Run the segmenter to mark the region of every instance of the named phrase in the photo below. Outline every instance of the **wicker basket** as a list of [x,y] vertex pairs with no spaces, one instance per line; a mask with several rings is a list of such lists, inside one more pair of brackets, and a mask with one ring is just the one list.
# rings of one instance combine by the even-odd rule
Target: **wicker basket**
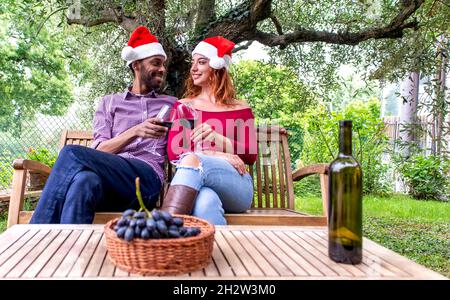
[[207,266],[211,260],[214,241],[214,236],[215,230],[213,225],[204,220],[195,217],[184,215],[173,215],[183,218],[185,227],[198,227],[202,230],[197,236],[184,238],[150,239],[148,240],[138,239],[128,242],[117,237],[116,233],[113,228],[119,218],[109,221],[105,226],[105,233],[108,252],[108,256],[117,267],[126,271],[133,273],[138,273],[144,275],[172,275],[190,272],[201,269]]

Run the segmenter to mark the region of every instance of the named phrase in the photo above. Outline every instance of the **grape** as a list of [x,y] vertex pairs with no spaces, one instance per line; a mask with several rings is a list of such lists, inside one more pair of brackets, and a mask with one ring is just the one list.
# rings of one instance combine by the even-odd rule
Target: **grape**
[[155,221],[157,221],[161,219],[161,215],[159,210],[153,210],[151,213],[152,216]]
[[180,227],[179,230],[181,236],[184,236],[185,232],[186,234],[187,228],[185,227]]
[[161,235],[166,236],[168,232],[168,229],[166,223],[165,224],[164,220],[160,220],[156,222],[156,227],[161,234]]
[[150,218],[146,220],[146,226],[148,230],[151,230],[157,227],[156,226],[155,220],[154,220]]
[[124,235],[124,239],[129,242],[134,238],[134,228],[130,227],[127,227]]
[[143,228],[141,232],[140,237],[145,240],[147,240],[147,239],[151,238],[151,234],[149,230],[147,228]]
[[125,218],[121,218],[117,223],[117,224],[119,227],[126,226],[129,224],[129,219]]
[[139,219],[136,221],[136,225],[141,228],[145,227],[146,225],[146,219]]
[[123,217],[132,216],[135,212],[135,210],[133,209],[129,209],[125,211],[124,211],[122,215]]
[[156,228],[152,230],[151,233],[152,237],[157,239],[162,237],[158,230]]
[[192,231],[190,227],[188,227],[183,235],[185,237],[191,237],[192,235]]
[[168,212],[164,211],[160,211],[161,218],[165,221],[167,225],[173,224],[172,223],[173,219],[172,215]]
[[172,222],[173,224],[179,227],[183,226],[184,222],[183,223],[183,218],[178,217],[174,217]]
[[179,230],[178,226],[174,225],[170,225],[168,228],[168,230],[172,230],[179,231]]
[[180,238],[181,236],[179,231],[177,230],[169,230],[168,233],[169,237],[176,238]]
[[140,237],[142,229],[140,228],[142,227],[136,226],[134,230],[134,233],[135,237]]
[[129,222],[129,225],[127,226],[134,228],[136,225],[136,221],[137,220],[133,219]]
[[191,229],[194,236],[198,235],[201,231],[199,227],[192,227],[192,229]]
[[127,227],[120,227],[117,231],[116,233],[118,238],[124,238],[125,230],[126,232]]
[[147,217],[147,216],[146,212],[142,212],[144,211],[140,212],[136,212],[134,215],[134,218],[139,219],[143,219]]
[[167,212],[155,209],[154,209],[149,216],[145,211],[137,212],[131,208],[122,213],[122,216],[113,227],[118,237],[130,242],[135,238],[140,238],[146,240],[150,239],[191,237],[200,234],[201,230],[199,227],[184,227],[184,220],[180,217],[175,217]]
[[192,237],[198,235],[200,233],[200,229],[197,227],[188,227],[185,234],[182,236],[187,237]]

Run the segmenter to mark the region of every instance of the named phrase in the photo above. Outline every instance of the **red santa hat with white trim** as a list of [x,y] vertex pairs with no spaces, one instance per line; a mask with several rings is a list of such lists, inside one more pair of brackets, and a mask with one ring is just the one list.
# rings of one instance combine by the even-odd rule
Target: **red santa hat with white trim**
[[226,68],[227,71],[231,64],[232,51],[235,45],[233,42],[221,36],[216,36],[214,37],[207,38],[199,43],[194,49],[192,53],[192,57],[195,54],[200,54],[208,58],[210,67],[214,69],[219,69]]
[[160,55],[164,56],[167,60],[167,56],[162,46],[158,41],[156,37],[150,33],[149,29],[143,26],[140,26],[135,29],[131,35],[126,47],[123,48],[121,55],[123,60],[127,61],[127,67],[134,61],[143,59],[151,56]]

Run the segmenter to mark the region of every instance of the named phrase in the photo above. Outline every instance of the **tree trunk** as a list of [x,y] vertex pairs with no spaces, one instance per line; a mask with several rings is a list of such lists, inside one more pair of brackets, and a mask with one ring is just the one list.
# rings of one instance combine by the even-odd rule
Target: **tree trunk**
[[189,74],[190,67],[189,60],[190,54],[185,49],[181,49],[174,47],[168,47],[164,46],[165,50],[169,55],[169,60],[168,69],[166,81],[167,83],[165,92],[180,98],[183,96],[184,86],[184,82]]
[[402,101],[399,111],[400,113],[400,132],[399,134],[401,141],[405,147],[404,146],[404,150],[403,155],[408,156],[411,154],[411,148],[417,141],[417,125],[418,127],[417,112],[418,95],[419,87],[419,72],[411,72],[404,80],[401,85],[401,92],[400,90]]
[[[434,118],[435,134],[433,141],[435,145],[435,155],[440,156],[442,152],[443,141],[444,125],[444,121],[446,117],[446,113],[448,109],[446,109],[445,95],[446,75],[446,70],[447,56],[443,52],[445,51],[440,46],[438,50],[438,55],[437,59],[438,63],[437,82],[436,87],[436,98]],[[444,41],[445,37],[441,39]]]
[[212,22],[216,19],[215,11],[216,3],[215,5],[215,0],[201,0],[198,5],[197,16],[195,28],[195,32],[198,34]]

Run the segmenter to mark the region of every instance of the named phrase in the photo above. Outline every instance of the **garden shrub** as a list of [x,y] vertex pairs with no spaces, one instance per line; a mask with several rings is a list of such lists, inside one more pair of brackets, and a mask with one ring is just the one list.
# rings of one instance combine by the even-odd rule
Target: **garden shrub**
[[436,156],[428,156],[417,154],[396,164],[405,182],[411,196],[417,199],[444,200],[448,202],[450,191],[450,160]]
[[36,149],[30,148],[26,156],[26,160],[27,159],[38,161],[50,167],[53,167],[54,163],[55,163],[57,158],[57,154],[53,153],[47,149],[45,148],[38,148]]
[[12,163],[13,159],[11,154],[9,151],[5,150],[0,156],[0,189],[5,189],[10,187],[12,181],[13,173]]

